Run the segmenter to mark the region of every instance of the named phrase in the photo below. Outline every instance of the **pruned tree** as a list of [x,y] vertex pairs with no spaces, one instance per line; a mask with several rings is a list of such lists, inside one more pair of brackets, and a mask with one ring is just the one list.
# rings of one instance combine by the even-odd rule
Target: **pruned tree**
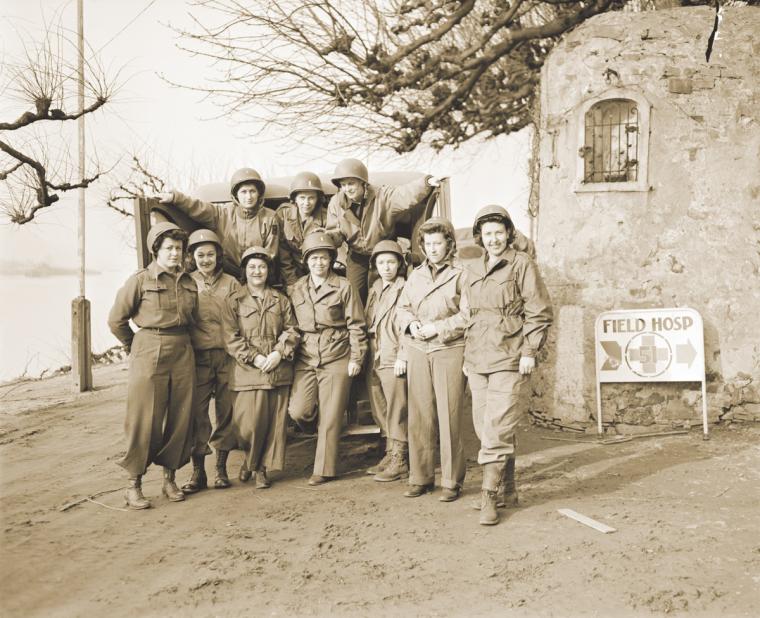
[[34,41],[24,37],[24,53],[18,61],[9,60],[0,63],[0,93],[4,94],[0,115],[10,119],[0,121],[0,209],[13,223],[24,224],[33,220],[40,209],[49,207],[58,201],[61,193],[89,186],[103,174],[95,158],[90,161],[93,171],[84,177],[78,177],[71,151],[72,135],[66,133],[69,122],[97,112],[112,98],[116,79],[109,80],[95,57],[85,58],[85,102],[83,110],[79,111],[77,101],[77,46],[66,38],[62,29],[47,31],[42,41]]
[[[188,86],[212,95],[227,113],[255,121],[259,127],[276,127],[297,139],[322,134],[345,145],[372,143],[406,153],[424,142],[436,149],[459,144],[476,135],[494,136],[519,130],[530,123],[541,66],[558,37],[596,14],[622,7],[627,0],[338,0],[198,0],[195,4],[218,18],[212,23],[195,19],[195,30],[179,30],[182,48],[211,62],[218,72],[205,83]],[[635,0],[638,10],[669,0]]]
[[130,202],[137,198],[143,198],[167,190],[167,183],[161,176],[149,170],[149,165],[142,161],[138,155],[132,155],[129,166],[124,175],[123,179],[117,181],[110,191],[106,201],[108,207],[125,216],[134,216],[134,214],[120,205],[123,201]]

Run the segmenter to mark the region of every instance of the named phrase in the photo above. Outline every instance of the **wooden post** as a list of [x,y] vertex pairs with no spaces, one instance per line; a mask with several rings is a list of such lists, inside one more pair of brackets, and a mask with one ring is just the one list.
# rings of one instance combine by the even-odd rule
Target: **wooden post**
[[[72,301],[72,310],[71,315],[72,323],[71,340],[73,389],[79,392],[91,390],[93,386],[92,373],[91,343],[90,304],[85,295],[85,188],[81,187],[78,191],[79,202],[77,227],[78,235],[79,279],[79,296]],[[85,143],[84,106],[84,39],[83,0],[78,0],[77,6],[78,14],[78,104],[80,116],[78,120],[79,170],[80,179],[85,179]]]

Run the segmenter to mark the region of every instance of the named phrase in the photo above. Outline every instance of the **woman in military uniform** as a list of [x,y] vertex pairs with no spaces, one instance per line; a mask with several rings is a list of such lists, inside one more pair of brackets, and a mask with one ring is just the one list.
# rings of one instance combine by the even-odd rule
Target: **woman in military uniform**
[[335,477],[337,473],[338,446],[352,378],[359,374],[367,347],[367,340],[363,310],[357,294],[347,280],[331,271],[337,250],[330,237],[321,231],[309,235],[303,240],[302,251],[310,273],[298,280],[291,290],[291,297],[302,338],[301,345],[296,355],[295,375],[288,414],[303,428],[311,428],[317,419],[316,403],[318,403],[318,434],[313,474],[309,480],[309,485],[319,485]]
[[[181,269],[188,236],[173,223],[163,222],[152,227],[146,238],[154,258],[148,267],[131,276],[118,292],[108,320],[111,331],[129,351],[129,364],[126,419],[125,426],[127,449],[124,457],[119,463],[129,474],[129,484],[125,494],[126,504],[133,509],[146,509],[152,505],[142,494],[141,479],[151,462],[163,466],[164,478],[162,492],[171,501],[183,501],[185,496],[175,483],[175,471],[189,461],[192,442],[192,404],[195,379],[194,355],[188,329],[197,319],[198,296],[196,282]],[[131,319],[140,329],[135,333],[129,325]]]

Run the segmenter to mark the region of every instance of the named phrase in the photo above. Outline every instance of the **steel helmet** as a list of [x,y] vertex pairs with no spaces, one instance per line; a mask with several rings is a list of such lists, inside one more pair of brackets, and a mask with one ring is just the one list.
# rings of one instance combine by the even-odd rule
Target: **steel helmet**
[[237,191],[240,185],[247,182],[251,182],[255,184],[261,198],[263,198],[266,186],[259,173],[255,170],[251,168],[242,168],[234,172],[230,181],[230,192],[232,197],[236,198]]
[[398,242],[391,240],[382,240],[375,245],[370,256],[370,263],[374,266],[376,257],[382,253],[394,253],[398,258],[401,265],[405,263],[402,249]]
[[161,235],[172,230],[178,230],[182,231],[180,227],[173,223],[168,221],[163,221],[157,223],[151,227],[147,234],[146,241],[148,247],[151,252],[153,252],[153,247],[155,243]]
[[366,167],[360,160],[348,158],[342,161],[336,166],[335,171],[331,179],[333,184],[340,189],[340,180],[346,178],[357,178],[361,180],[365,183],[368,183],[368,172]]
[[247,261],[255,257],[264,260],[271,269],[272,265],[272,257],[263,246],[251,246],[243,252],[240,262],[240,267],[241,271],[245,269]]
[[337,252],[337,250],[334,243],[329,235],[323,232],[313,232],[306,236],[301,246],[301,250],[304,260],[307,260],[309,254],[317,250],[328,250],[333,256],[333,260]]
[[315,191],[319,193],[323,196],[324,192],[321,182],[318,176],[311,172],[305,171],[297,174],[291,182],[289,195],[292,202],[295,198],[295,194],[300,191]]
[[188,251],[192,252],[196,246],[205,243],[214,243],[221,249],[222,245],[220,239],[213,231],[206,229],[198,229],[189,236],[188,243]]

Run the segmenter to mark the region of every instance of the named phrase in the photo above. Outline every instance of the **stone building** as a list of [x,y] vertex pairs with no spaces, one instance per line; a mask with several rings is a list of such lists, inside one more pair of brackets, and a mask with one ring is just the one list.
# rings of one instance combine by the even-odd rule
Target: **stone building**
[[[760,36],[760,8],[725,8],[708,63],[706,53],[715,18],[715,9],[700,7],[637,13],[615,12],[598,15],[567,35],[552,52],[542,71],[538,153],[538,219],[534,230],[541,267],[555,303],[556,321],[539,378],[535,383],[534,415],[566,424],[586,423],[596,416],[594,322],[600,312],[613,309],[690,306],[703,316],[710,419],[760,419]],[[604,420],[627,426],[700,419],[701,396],[699,383],[605,385],[603,391]]]

